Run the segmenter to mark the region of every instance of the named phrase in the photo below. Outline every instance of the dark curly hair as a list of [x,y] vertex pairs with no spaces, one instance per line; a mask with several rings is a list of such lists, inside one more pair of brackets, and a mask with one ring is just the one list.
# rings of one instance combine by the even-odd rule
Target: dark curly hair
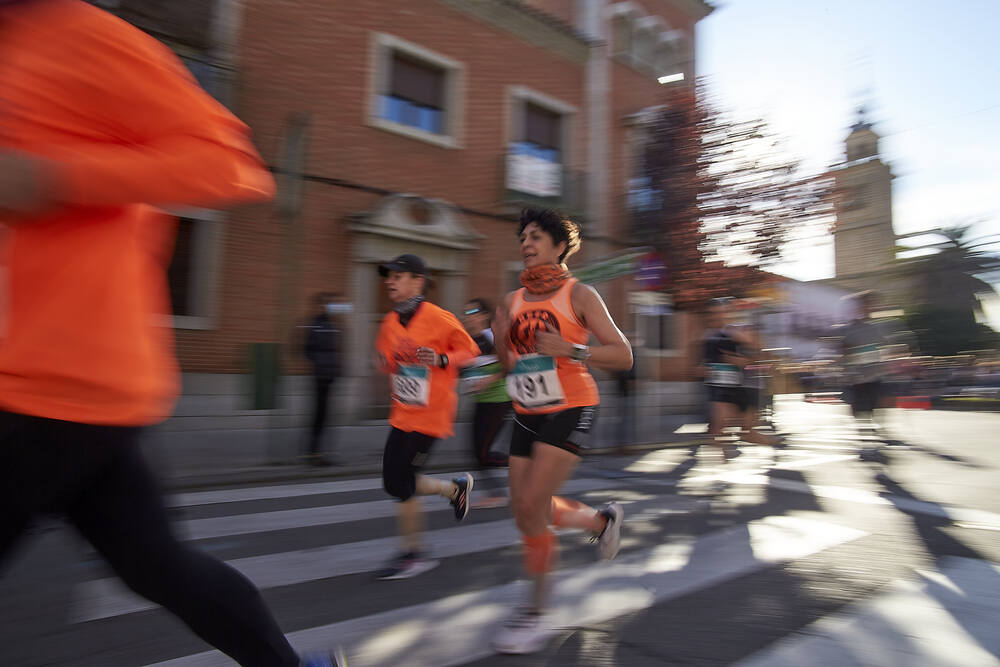
[[564,263],[567,258],[580,249],[582,238],[580,226],[563,213],[550,209],[537,209],[527,208],[522,210],[519,223],[518,237],[530,223],[536,223],[540,229],[550,235],[555,245],[566,241],[566,250],[559,256],[559,262]]

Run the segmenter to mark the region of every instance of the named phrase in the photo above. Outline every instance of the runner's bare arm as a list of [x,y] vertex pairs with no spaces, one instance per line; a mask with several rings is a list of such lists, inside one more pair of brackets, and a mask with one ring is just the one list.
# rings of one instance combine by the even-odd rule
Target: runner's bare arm
[[510,317],[510,308],[513,298],[514,292],[510,292],[505,297],[502,303],[498,306],[493,320],[492,327],[494,334],[494,343],[498,360],[505,370],[509,370],[512,365],[508,343],[508,338],[511,324]]
[[631,369],[633,362],[632,349],[625,335],[618,329],[599,294],[590,286],[578,283],[573,288],[571,299],[573,308],[578,318],[590,331],[600,344],[590,348],[590,356],[587,362],[589,366],[610,371]]

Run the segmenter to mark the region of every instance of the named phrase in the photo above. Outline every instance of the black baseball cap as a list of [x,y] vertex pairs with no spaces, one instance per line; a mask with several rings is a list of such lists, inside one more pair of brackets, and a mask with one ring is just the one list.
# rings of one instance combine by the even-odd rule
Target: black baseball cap
[[380,276],[386,277],[390,271],[405,272],[409,272],[416,275],[426,276],[428,273],[425,264],[421,258],[412,254],[403,254],[391,261],[391,262],[380,264],[378,268]]

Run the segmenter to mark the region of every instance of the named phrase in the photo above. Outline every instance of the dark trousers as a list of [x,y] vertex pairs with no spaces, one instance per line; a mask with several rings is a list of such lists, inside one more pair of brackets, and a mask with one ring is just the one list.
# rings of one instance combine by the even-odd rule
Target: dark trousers
[[503,484],[494,478],[487,472],[488,468],[506,467],[508,463],[508,456],[491,451],[492,446],[496,440],[512,407],[511,402],[477,402],[474,409],[473,420],[473,452],[477,466],[477,470],[481,473],[480,478],[484,484],[484,488],[495,491]]
[[138,447],[139,428],[88,425],[0,412],[0,565],[10,556],[15,544],[39,514],[63,514],[104,559],[130,589],[174,613],[200,637],[245,667],[295,667],[300,663],[254,585],[241,574],[216,559],[181,544],[173,534],[159,488]]
[[308,454],[315,455],[320,453],[321,444],[323,431],[326,423],[328,411],[328,398],[333,382],[332,378],[314,377],[314,395],[313,416],[308,445]]
[[511,412],[512,403],[508,402],[491,403],[485,402],[477,402],[474,409],[473,422],[473,449],[476,460],[480,467],[502,467],[508,464],[507,456],[490,451],[492,446],[502,428],[507,415]]

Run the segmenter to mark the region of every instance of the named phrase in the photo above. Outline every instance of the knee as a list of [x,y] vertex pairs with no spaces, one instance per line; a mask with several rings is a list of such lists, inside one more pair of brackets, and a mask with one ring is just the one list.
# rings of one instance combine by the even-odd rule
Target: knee
[[512,506],[516,525],[522,533],[531,534],[538,532],[540,526],[546,526],[548,522],[549,505],[545,505],[538,499],[528,495],[513,499]]
[[401,501],[409,500],[415,494],[416,479],[411,469],[407,466],[387,464],[383,468],[383,486],[386,492],[391,496]]

